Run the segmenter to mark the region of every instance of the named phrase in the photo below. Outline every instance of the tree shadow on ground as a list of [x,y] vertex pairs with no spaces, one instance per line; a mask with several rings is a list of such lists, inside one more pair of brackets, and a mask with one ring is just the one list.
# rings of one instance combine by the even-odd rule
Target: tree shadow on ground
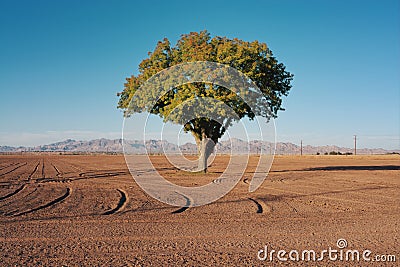
[[373,166],[331,166],[315,167],[303,169],[291,170],[272,170],[269,172],[293,172],[312,171],[375,171],[396,170],[400,170],[400,166],[394,165],[382,165],[376,166],[377,165]]
[[400,170],[400,166],[392,165],[381,165],[379,166],[334,166],[318,167],[305,169],[305,170],[314,171],[342,171],[361,170],[359,171],[368,170]]

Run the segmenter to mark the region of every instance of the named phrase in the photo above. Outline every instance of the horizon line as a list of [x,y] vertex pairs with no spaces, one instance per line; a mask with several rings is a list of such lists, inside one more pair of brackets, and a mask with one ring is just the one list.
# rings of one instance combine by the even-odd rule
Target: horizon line
[[[112,141],[119,140],[136,141],[141,142],[144,140],[136,139],[112,138],[99,137],[101,138],[87,139],[80,139],[80,140],[73,138],[67,138],[60,141],[48,142],[50,143],[35,145],[14,145],[0,144],[0,147],[21,148],[32,148],[39,147],[48,146],[68,141],[81,142],[87,142],[99,140],[107,140]],[[291,144],[299,147],[302,145],[296,143],[292,141],[278,141],[274,142],[270,141],[266,141],[257,139],[253,139],[246,141],[240,138],[232,137],[233,138],[223,139],[218,142],[219,143],[233,139],[236,139],[245,142],[250,142],[255,141],[266,142],[271,144],[275,144],[275,145],[279,143],[284,144]],[[308,146],[316,148],[321,147],[336,147],[340,149],[353,149],[353,147],[348,147],[335,144],[331,144],[319,145],[308,144],[303,142],[302,147],[304,148]],[[360,147],[356,149],[359,150],[365,149],[374,150],[396,151],[400,151],[400,147],[398,148],[389,148],[377,147],[373,148],[369,147]],[[180,146],[188,144],[196,145],[192,142],[186,142],[183,144],[179,145],[173,142],[168,141],[167,138],[163,139],[155,139],[151,138],[145,141],[165,141],[171,144],[175,145]]]

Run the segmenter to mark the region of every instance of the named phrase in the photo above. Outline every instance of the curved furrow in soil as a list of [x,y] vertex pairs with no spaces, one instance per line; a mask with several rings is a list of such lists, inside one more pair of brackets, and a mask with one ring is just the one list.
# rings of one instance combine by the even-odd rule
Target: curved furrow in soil
[[212,183],[217,184],[221,184],[235,182],[235,183],[239,182],[237,177],[219,177],[221,178],[217,178],[213,180],[212,179]]
[[24,166],[27,165],[27,162],[23,162],[25,163],[20,163],[19,165],[4,173],[0,174],[0,178],[2,176],[4,176],[11,173]]
[[102,178],[114,177],[116,176],[129,174],[129,172],[127,171],[119,171],[117,172],[113,172],[107,173],[109,172],[103,173],[95,173],[91,174],[83,173],[79,173],[80,178],[74,178],[73,180],[89,179]]
[[268,205],[264,202],[265,201],[261,199],[247,198],[255,204],[257,209],[256,212],[257,213],[267,213],[272,212],[273,209],[272,206]]
[[118,203],[116,207],[103,213],[103,215],[111,215],[122,211],[126,206],[129,200],[128,195],[125,191],[121,189],[117,189],[117,190],[120,194],[120,198]]
[[110,177],[117,176],[123,174],[125,174],[125,172],[115,172],[113,173],[104,173],[89,175],[84,175],[85,178],[99,178]]
[[35,179],[35,183],[37,184],[41,184],[56,183],[71,183],[72,179],[69,178],[65,179],[49,178],[37,178],[39,179]]
[[83,173],[84,171],[81,167],[77,166],[69,161],[68,161],[64,159],[57,159],[57,165],[61,165],[62,167],[63,173],[64,175],[68,173],[69,175],[74,174],[72,175],[76,175],[80,173]]
[[[33,188],[26,186],[24,190],[19,191],[19,194],[15,194],[11,196],[4,200],[0,207],[1,208],[0,212],[1,214],[5,214],[6,216],[10,216],[14,214],[19,213],[21,208],[21,205],[28,203],[29,203],[34,199],[38,198],[40,194],[37,187]],[[3,210],[4,207],[7,210]]]
[[66,199],[71,195],[72,190],[73,189],[68,187],[66,190],[65,194],[45,204],[39,206],[35,208],[12,215],[15,216],[20,216],[35,212],[39,210],[40,210],[53,206],[62,202]]
[[91,170],[83,171],[82,170],[81,175],[93,175],[105,173],[129,173],[129,170],[113,169],[99,169],[95,170]]
[[263,213],[264,211],[264,210],[261,204],[256,200],[252,198],[247,198],[254,203],[256,205],[257,209],[256,213]]
[[42,164],[41,171],[41,175],[44,179],[45,177],[45,168],[44,159],[43,157]]
[[62,177],[62,172],[60,172],[60,170],[52,163],[50,163],[52,167],[53,167],[57,174],[56,173],[56,177]]
[[182,194],[180,194],[184,199],[185,197],[186,202],[185,206],[182,207],[172,212],[172,214],[177,214],[185,212],[188,208],[189,209],[193,202],[190,198]]
[[18,188],[14,191],[4,196],[0,197],[0,201],[1,201],[8,198],[13,196],[22,191],[26,186],[26,184],[24,184]]
[[39,161],[36,166],[35,166],[33,171],[29,174],[27,179],[29,182],[32,178],[32,177],[39,168],[40,162],[41,161]]
[[10,164],[9,164],[5,166],[0,167],[0,170],[2,170],[6,168],[20,164],[21,163],[12,163]]
[[51,162],[47,160],[45,165],[45,161],[43,159],[42,165],[40,169],[41,175],[38,175],[41,177],[35,178],[33,179],[35,183],[41,184],[44,183],[58,182],[59,183],[70,182],[70,180],[68,179],[63,179],[63,173],[60,169],[56,167],[56,165]]

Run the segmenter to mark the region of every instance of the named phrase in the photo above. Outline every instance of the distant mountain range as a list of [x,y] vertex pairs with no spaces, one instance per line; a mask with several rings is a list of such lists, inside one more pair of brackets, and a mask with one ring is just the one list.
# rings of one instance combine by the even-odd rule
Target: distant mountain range
[[[27,152],[87,152],[92,153],[99,152],[122,153],[122,139],[116,139],[112,140],[103,138],[89,141],[79,141],[68,139],[64,141],[51,144],[32,147],[22,147],[0,146],[0,153]],[[182,151],[184,153],[190,154],[197,153],[197,148],[195,144],[189,143],[179,146],[164,140],[149,140],[145,142],[136,140],[127,140],[123,141],[129,146],[129,152],[139,154],[146,153],[146,149],[151,153],[162,153],[163,150],[170,153]],[[230,153],[231,149],[237,153],[246,153],[249,147],[251,153],[258,153],[262,149],[268,153],[273,149],[273,143],[255,140],[248,142],[234,138],[229,140],[219,142],[216,147],[217,153]],[[354,152],[352,148],[339,147],[334,145],[320,146],[312,146],[308,145],[303,147],[303,154],[322,154],[331,152],[350,153]],[[278,142],[276,145],[276,154],[282,154],[287,155],[300,154],[300,146],[290,143]],[[400,150],[387,150],[379,148],[375,149],[362,148],[357,150],[357,154],[375,154],[400,153]]]

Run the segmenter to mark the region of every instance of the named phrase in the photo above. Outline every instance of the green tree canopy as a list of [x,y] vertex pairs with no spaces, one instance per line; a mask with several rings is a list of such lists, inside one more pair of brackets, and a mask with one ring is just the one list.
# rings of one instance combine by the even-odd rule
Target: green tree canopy
[[[184,123],[184,130],[192,133],[198,145],[202,161],[206,162],[209,155],[220,138],[231,124],[233,120],[239,120],[245,116],[251,119],[259,115],[268,118],[277,116],[279,110],[284,110],[281,105],[283,96],[287,96],[291,88],[292,74],[285,70],[285,65],[279,63],[265,43],[261,43],[257,41],[249,42],[217,36],[212,38],[206,30],[183,35],[173,47],[167,38],[159,42],[153,52],[148,52],[148,57],[139,64],[139,74],[127,78],[122,92],[118,93],[119,98],[118,107],[124,111],[124,116],[129,116],[133,113],[146,111],[160,116],[165,120],[173,120],[174,116],[170,116],[171,112],[181,104],[188,100],[198,97],[209,97],[223,102],[236,113],[235,117],[223,115],[217,120],[204,117],[195,118]],[[251,79],[263,93],[257,99],[257,110],[252,109],[237,94],[222,86],[204,82],[199,82],[184,84],[170,90],[159,98],[155,105],[147,106],[148,99],[144,96],[131,101],[137,91],[150,77],[167,68],[183,63],[205,61],[221,63],[236,69]],[[199,169],[206,170],[206,164],[199,164]],[[210,145],[207,140],[212,140],[214,144]]]

